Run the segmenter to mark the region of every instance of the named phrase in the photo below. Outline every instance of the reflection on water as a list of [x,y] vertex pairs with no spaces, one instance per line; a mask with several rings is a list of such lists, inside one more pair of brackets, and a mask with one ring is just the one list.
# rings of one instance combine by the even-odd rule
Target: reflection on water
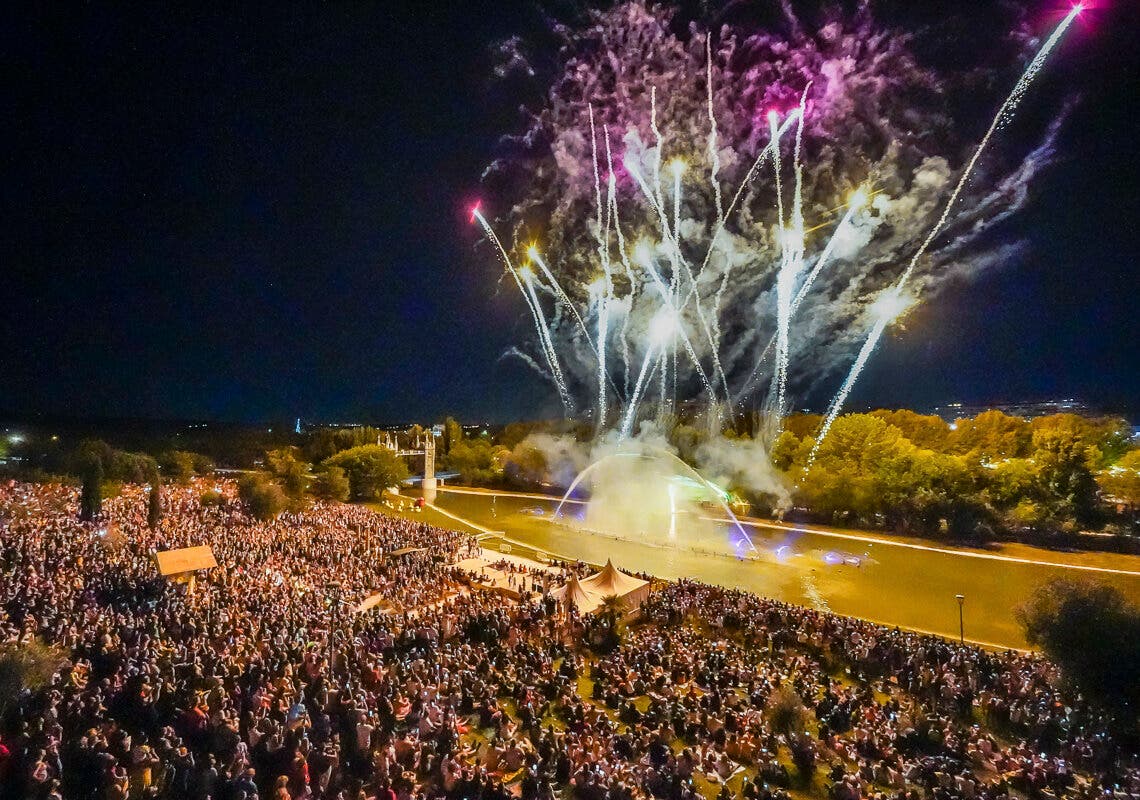
[[[881,542],[850,541],[803,530],[751,528],[749,533],[759,553],[749,558],[669,546],[577,529],[550,520],[557,501],[526,497],[441,491],[437,502],[442,508],[553,554],[600,563],[611,557],[619,567],[648,572],[669,579],[688,577],[720,585],[738,587],[787,601],[900,626],[958,636],[957,594],[966,595],[965,626],[967,639],[1007,646],[1023,646],[1025,641],[1013,611],[1040,583],[1058,576],[1103,579],[1140,601],[1140,577],[1121,575],[1077,573],[1057,567],[979,559],[959,554],[908,549]],[[730,526],[720,524],[718,534],[740,554]],[[582,515],[583,505],[567,502],[562,512]]]

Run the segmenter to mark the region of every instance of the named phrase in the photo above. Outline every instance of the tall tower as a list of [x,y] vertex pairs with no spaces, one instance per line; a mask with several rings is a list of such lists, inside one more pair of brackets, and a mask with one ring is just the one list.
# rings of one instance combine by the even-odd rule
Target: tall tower
[[424,441],[423,445],[424,459],[422,490],[425,502],[434,503],[437,496],[437,482],[435,476],[435,439],[433,431],[429,430],[424,433]]

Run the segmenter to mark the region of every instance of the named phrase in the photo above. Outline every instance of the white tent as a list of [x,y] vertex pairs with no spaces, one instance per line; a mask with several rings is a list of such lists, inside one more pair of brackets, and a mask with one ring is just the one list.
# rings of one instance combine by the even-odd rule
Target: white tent
[[551,592],[552,596],[565,606],[572,601],[579,613],[586,614],[596,609],[601,603],[601,596],[585,588],[576,576],[572,575],[568,583]]
[[602,598],[613,596],[623,599],[628,610],[639,606],[649,594],[650,586],[649,582],[635,577],[621,571],[614,567],[611,560],[607,560],[606,564],[601,571],[581,581],[581,585],[586,591]]

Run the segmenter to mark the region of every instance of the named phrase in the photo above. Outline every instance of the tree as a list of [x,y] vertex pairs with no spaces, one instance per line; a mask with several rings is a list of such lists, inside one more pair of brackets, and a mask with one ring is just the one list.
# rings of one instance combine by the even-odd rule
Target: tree
[[38,640],[33,640],[23,644],[12,642],[0,644],[0,718],[4,717],[8,709],[8,704],[14,701],[25,692],[34,692],[45,686],[58,669],[63,665],[64,659],[58,651]]
[[512,484],[528,486],[545,483],[549,472],[546,453],[529,438],[516,444],[509,454],[503,459],[504,474]]
[[807,730],[809,716],[801,697],[790,687],[784,686],[774,690],[768,699],[765,709],[765,715],[772,730],[785,736],[792,752],[793,759],[802,776],[809,777],[814,770],[816,755],[814,745]]
[[933,450],[941,452],[945,450],[951,432],[948,424],[940,417],[933,415],[922,415],[910,410],[900,409],[898,410],[875,410],[872,414],[899,429],[904,436],[919,448]]
[[158,460],[164,473],[172,480],[180,484],[188,484],[195,473],[195,455],[187,451],[165,451],[160,455]]
[[324,467],[341,467],[348,477],[352,498],[359,500],[377,500],[386,488],[397,485],[408,477],[408,469],[403,460],[390,450],[380,445],[364,445],[339,452],[324,462]]
[[163,507],[161,493],[161,481],[157,474],[153,477],[150,487],[148,498],[148,525],[152,530],[157,528],[163,513]]
[[1116,502],[1133,509],[1140,507],[1140,448],[1128,452],[1115,463],[1097,474],[1096,478],[1101,491],[1110,502]]
[[1090,440],[1081,418],[1071,415],[1055,415],[1050,424],[1036,427],[1032,435],[1033,459],[1038,471],[1039,490],[1042,497],[1050,506],[1054,516],[1074,519],[1080,526],[1094,525],[1097,520],[1097,484],[1092,469],[1093,463],[1100,458],[1100,451]]
[[444,422],[443,441],[442,454],[445,455],[450,452],[452,446],[463,440],[464,436],[462,426],[455,418],[448,416]]
[[1074,688],[1126,721],[1134,723],[1140,715],[1140,672],[1135,668],[1140,662],[1140,609],[1128,602],[1119,590],[1109,585],[1058,579],[1040,586],[1032,597],[1015,611],[1030,644],[1041,648],[1061,669],[1063,678]]
[[488,438],[479,437],[472,439],[466,439],[453,445],[446,459],[447,467],[460,473],[464,483],[475,485],[484,485],[493,484],[501,480],[504,472],[504,464],[509,452],[505,448],[492,444]]
[[794,465],[801,441],[794,433],[788,430],[783,430],[772,446],[771,457],[772,465],[781,472],[788,472]]
[[83,472],[80,505],[80,518],[85,521],[92,521],[101,513],[102,505],[102,486],[104,474],[101,460],[93,457],[88,462]]
[[258,519],[265,521],[271,520],[280,514],[286,506],[286,498],[280,486],[270,480],[264,474],[256,473],[243,477],[239,482],[238,490],[240,499],[246,503],[249,513]]
[[982,412],[972,419],[967,418],[956,420],[954,434],[950,438],[950,445],[955,452],[965,455],[971,460],[985,460],[994,461],[1025,456],[1028,452],[1032,435],[1030,424],[1020,417],[1014,417],[997,410]]
[[322,472],[318,473],[312,485],[312,491],[315,496],[327,500],[342,502],[348,500],[351,490],[350,482],[344,469],[338,466],[328,466]]
[[823,416],[819,414],[801,413],[795,413],[783,418],[783,431],[789,431],[801,440],[816,435],[823,421]]

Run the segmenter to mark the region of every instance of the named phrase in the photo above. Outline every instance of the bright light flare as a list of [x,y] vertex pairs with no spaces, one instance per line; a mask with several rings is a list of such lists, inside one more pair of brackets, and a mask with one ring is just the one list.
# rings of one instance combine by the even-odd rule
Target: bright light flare
[[481,215],[481,201],[477,201],[470,209],[470,222],[475,223]]
[[655,348],[660,348],[672,340],[677,330],[677,320],[675,312],[667,308],[661,310],[650,323],[649,332],[650,343]]
[[917,300],[911,295],[902,291],[897,287],[892,287],[880,295],[873,303],[871,307],[872,312],[876,319],[884,320],[889,324],[906,312]]
[[533,261],[538,259],[540,255],[538,250],[536,246],[532,244],[527,248],[526,253],[529,259]]
[[866,206],[869,200],[869,194],[864,187],[860,187],[851,194],[848,203],[848,207],[853,210],[858,210]]
[[651,266],[653,258],[652,254],[652,250],[648,244],[644,241],[639,243],[635,246],[634,257],[637,262],[643,266]]
[[679,180],[687,168],[687,164],[685,160],[681,158],[674,158],[667,163],[667,168],[674,178]]

